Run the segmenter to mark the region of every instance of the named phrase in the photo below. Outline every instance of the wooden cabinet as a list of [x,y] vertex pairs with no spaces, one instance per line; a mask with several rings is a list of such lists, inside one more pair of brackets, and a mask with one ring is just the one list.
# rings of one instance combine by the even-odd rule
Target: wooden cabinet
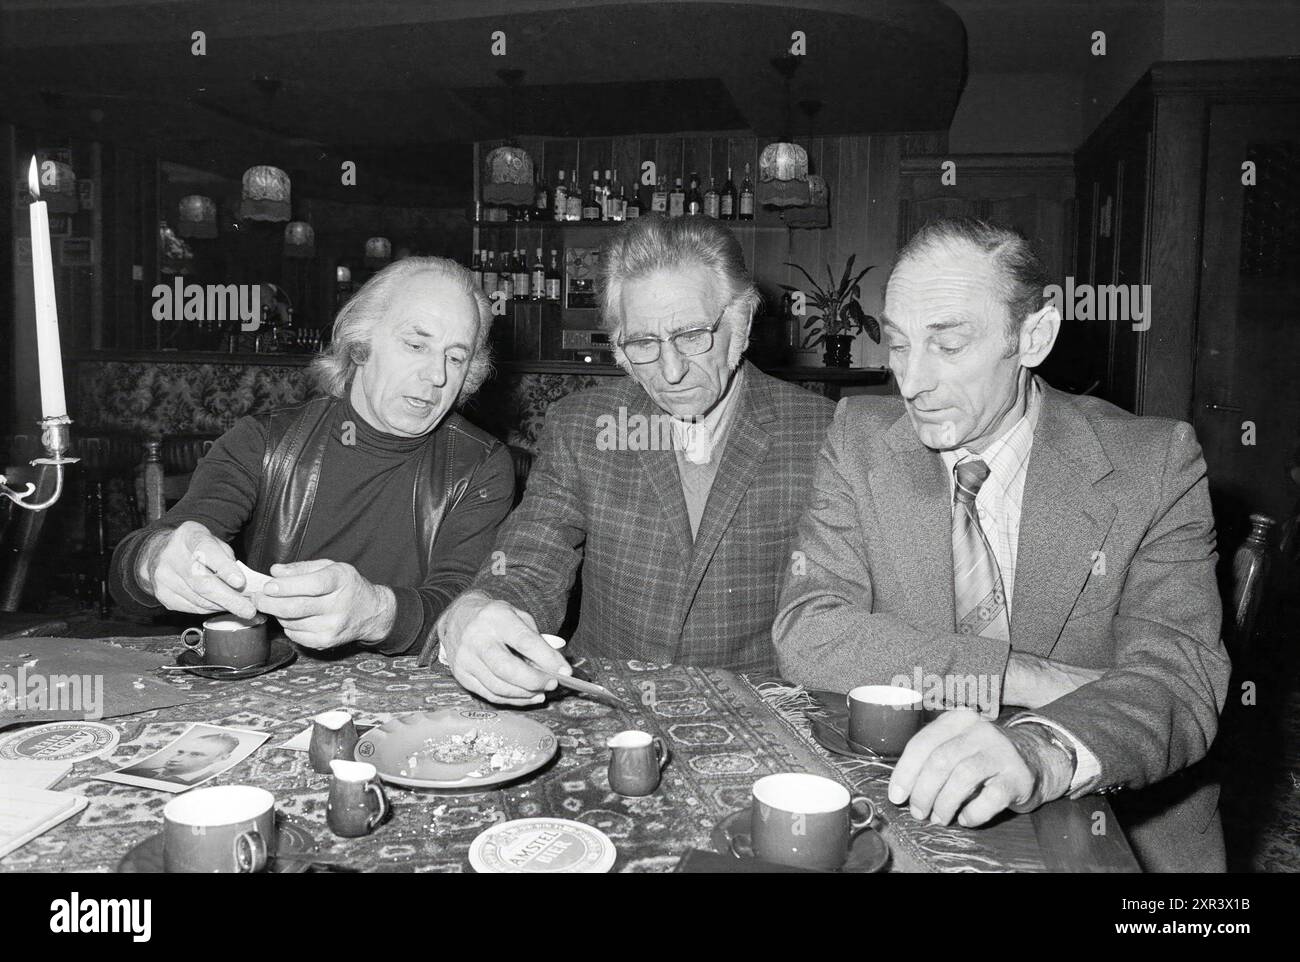
[[1074,220],[1074,170],[1072,157],[1066,154],[1009,154],[945,155],[907,157],[901,161],[899,243],[900,248],[929,219],[942,216],[971,216],[1019,229],[1038,247],[1053,277],[1059,277],[1072,259]]
[[1149,317],[1137,325],[1128,318],[1066,322],[1061,340],[1081,376],[1100,380],[1098,394],[1135,413],[1173,417],[1193,423],[1205,453],[1223,548],[1230,552],[1244,532],[1243,519],[1252,510],[1285,517],[1298,493],[1287,477],[1300,443],[1300,329],[1294,322],[1300,279],[1300,194],[1295,185],[1300,142],[1300,60],[1157,63],[1083,145],[1076,156],[1079,227],[1074,276],[1077,284],[1149,285]]

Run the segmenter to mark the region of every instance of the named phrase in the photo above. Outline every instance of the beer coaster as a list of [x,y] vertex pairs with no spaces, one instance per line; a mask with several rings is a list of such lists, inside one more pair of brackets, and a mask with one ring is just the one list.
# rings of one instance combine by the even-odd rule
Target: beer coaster
[[471,844],[469,855],[470,864],[477,873],[543,874],[604,873],[610,871],[618,852],[609,837],[597,829],[577,821],[534,816],[501,823],[481,832]]
[[105,755],[113,750],[120,738],[118,730],[102,723],[70,720],[45,724],[18,730],[0,737],[0,760],[25,760],[58,761],[74,763]]

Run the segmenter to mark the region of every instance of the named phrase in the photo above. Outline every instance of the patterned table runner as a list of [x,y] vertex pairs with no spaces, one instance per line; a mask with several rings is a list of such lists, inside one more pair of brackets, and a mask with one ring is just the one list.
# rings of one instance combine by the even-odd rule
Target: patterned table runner
[[[555,762],[531,779],[496,790],[451,794],[387,787],[395,815],[373,835],[360,839],[337,839],[324,824],[328,777],[311,771],[305,754],[275,748],[307,725],[311,717],[330,708],[348,707],[362,722],[400,712],[479,704],[440,667],[418,668],[414,657],[391,659],[361,654],[330,660],[305,655],[287,669],[243,682],[210,681],[183,674],[165,676],[192,696],[187,704],[111,720],[123,737],[112,756],[81,763],[56,788],[85,794],[91,802],[83,813],[0,861],[2,871],[113,871],[125,851],[161,829],[161,811],[170,794],[92,780],[93,776],[155,751],[196,721],[269,732],[272,738],[248,759],[209,784],[253,784],[274,792],[280,811],[303,819],[316,834],[322,858],[370,871],[463,872],[471,839],[494,821],[547,814],[581,820],[606,832],[619,848],[618,871],[669,871],[688,848],[710,848],[710,831],[724,817],[749,805],[752,781],[771,772],[799,770],[834,776],[837,771],[744,680],[726,671],[591,660],[583,669],[638,707],[633,714],[566,693],[527,713],[553,730],[561,747]],[[674,754],[659,791],[646,798],[625,798],[609,790],[606,738],[633,726],[666,737]],[[111,639],[114,643],[158,653],[160,663],[181,650],[175,637]]]
[[894,806],[886,796],[893,764],[848,758],[826,750],[814,739],[808,718],[813,715],[844,725],[848,714],[841,697],[777,683],[758,684],[757,691],[810,748],[838,771],[841,780],[876,803],[888,823],[883,831],[892,853],[891,872],[1046,872],[1031,816],[1007,817],[973,831],[956,825],[941,826],[915,820],[906,807]]

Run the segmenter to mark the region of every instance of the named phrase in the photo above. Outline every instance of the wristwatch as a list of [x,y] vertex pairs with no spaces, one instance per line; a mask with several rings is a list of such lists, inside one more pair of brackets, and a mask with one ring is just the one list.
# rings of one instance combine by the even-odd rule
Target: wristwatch
[[1027,717],[1022,720],[1012,719],[1006,724],[1008,729],[1016,727],[1032,726],[1047,739],[1047,741],[1063,753],[1069,761],[1069,778],[1067,784],[1072,784],[1078,768],[1078,755],[1077,751],[1069,739],[1062,737],[1058,731],[1032,717]]

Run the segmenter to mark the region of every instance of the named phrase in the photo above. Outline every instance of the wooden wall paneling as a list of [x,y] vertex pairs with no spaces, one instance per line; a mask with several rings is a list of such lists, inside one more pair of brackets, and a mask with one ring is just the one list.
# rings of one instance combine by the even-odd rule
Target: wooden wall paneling
[[91,307],[88,345],[92,350],[103,347],[104,331],[104,298],[103,217],[103,145],[95,141],[91,146],[91,175],[94,182],[92,194],[94,208],[91,214],[90,236],[93,250],[90,284]]
[[686,176],[683,172],[685,145],[683,136],[668,136],[660,138],[658,153],[658,170],[662,181],[671,190],[676,178]]
[[689,190],[690,176],[693,171],[703,179],[700,186],[701,195],[707,189],[708,171],[710,163],[711,143],[711,138],[704,136],[688,136],[682,138],[683,142],[682,180],[684,189]]
[[[898,248],[900,208],[898,201],[900,190],[902,147],[901,138],[896,135],[873,135],[867,138],[868,166],[868,187],[863,211],[866,222],[866,257],[876,268],[864,278],[862,302],[865,312],[879,318],[883,310],[883,293],[886,280]],[[883,344],[862,343],[861,363],[865,366],[886,366],[889,357]]]
[[659,138],[642,137],[637,142],[636,166],[632,183],[636,190],[640,201],[643,215],[650,213],[650,208],[652,189],[650,185],[642,183],[643,174],[641,166],[644,162],[649,161],[654,163],[657,171],[660,160],[659,155]]
[[553,191],[558,182],[558,171],[565,170],[565,178],[566,190],[569,185],[569,179],[577,163],[577,155],[578,147],[577,140],[572,138],[551,138],[544,141],[543,149],[546,158],[548,183]]
[[642,157],[640,138],[633,136],[614,137],[612,146],[613,158],[612,163],[618,172],[619,182],[623,188],[625,197],[630,198],[638,188],[640,165]]
[[1200,241],[1207,113],[1202,95],[1179,95],[1161,98],[1157,106],[1151,188],[1152,209],[1162,213],[1151,219],[1146,277],[1151,280],[1151,328],[1142,335],[1144,376],[1139,388],[1137,413],[1191,420],[1196,302],[1196,289],[1188,280],[1199,275]]
[[725,186],[727,175],[727,166],[729,162],[730,142],[727,137],[713,137],[710,141],[710,153],[709,168],[707,173],[702,172],[706,189],[710,178],[714,178],[716,188],[720,194]]

